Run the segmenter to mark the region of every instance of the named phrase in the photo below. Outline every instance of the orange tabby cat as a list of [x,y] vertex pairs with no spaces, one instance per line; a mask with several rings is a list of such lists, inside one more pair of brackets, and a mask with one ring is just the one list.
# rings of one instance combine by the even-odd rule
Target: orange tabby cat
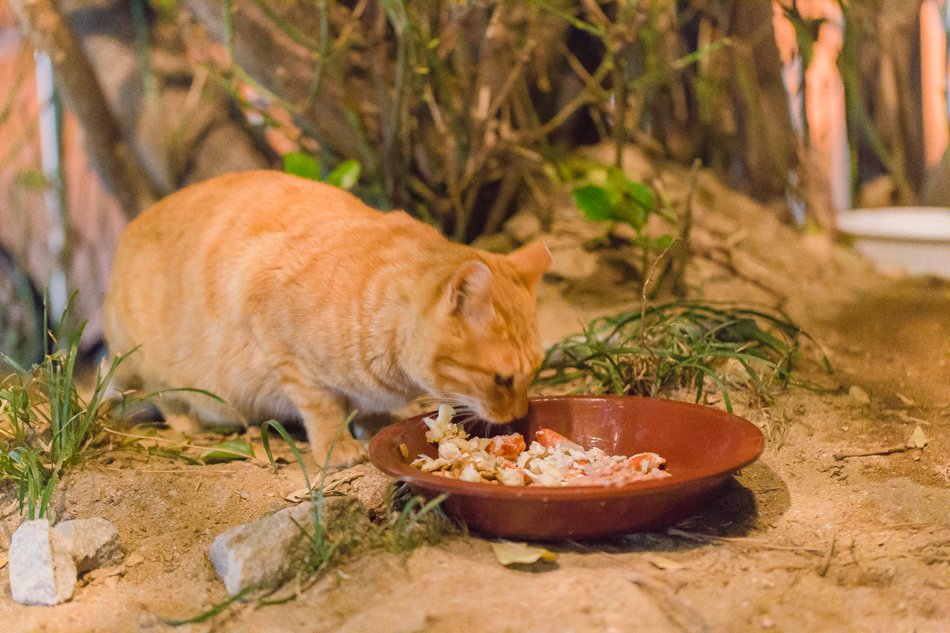
[[[198,393],[169,393],[157,402],[164,416],[186,415],[210,425],[245,424],[270,419],[301,418],[320,463],[347,413],[354,408],[363,413],[388,411],[426,393],[461,406],[489,422],[504,423],[527,412],[527,386],[542,357],[535,315],[534,287],[550,263],[550,252],[536,241],[504,257],[448,241],[433,228],[400,212],[380,213],[341,189],[272,171],[257,171],[222,176],[181,190],[156,204],[131,223],[119,242],[105,308],[106,339],[113,354],[137,349],[120,366],[116,386],[150,391],[179,387],[201,388],[221,396],[226,405]],[[364,454],[362,446],[348,434],[333,449],[333,464],[351,464]]]

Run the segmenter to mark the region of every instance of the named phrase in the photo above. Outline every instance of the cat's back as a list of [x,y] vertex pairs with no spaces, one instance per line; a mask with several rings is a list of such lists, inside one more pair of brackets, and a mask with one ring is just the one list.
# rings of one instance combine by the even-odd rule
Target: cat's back
[[328,185],[275,171],[260,170],[227,174],[179,190],[146,210],[130,223],[121,237],[116,251],[106,309],[147,310],[146,302],[179,305],[198,296],[214,295],[227,282],[239,280],[253,262],[274,261],[289,257],[288,250],[297,252],[344,235],[354,227],[378,220],[383,214],[368,207],[352,194]]
[[246,237],[296,226],[319,224],[329,229],[338,222],[375,219],[379,214],[350,193],[328,185],[275,171],[259,170],[227,174],[184,188],[165,198],[145,211],[129,224],[120,241],[118,254],[151,247],[187,249],[194,253],[195,242],[207,238],[209,233],[221,233],[235,238],[239,235]]
[[234,310],[254,276],[264,275],[263,267],[303,260],[303,254],[316,248],[319,244],[341,241],[355,226],[376,224],[383,214],[368,207],[352,194],[331,186],[275,171],[251,171],[223,175],[185,188],[159,201],[131,222],[121,237],[116,251],[104,312],[107,341],[119,352],[151,340],[169,342],[176,339],[191,344],[211,328],[223,328],[229,317],[238,322],[242,315]]

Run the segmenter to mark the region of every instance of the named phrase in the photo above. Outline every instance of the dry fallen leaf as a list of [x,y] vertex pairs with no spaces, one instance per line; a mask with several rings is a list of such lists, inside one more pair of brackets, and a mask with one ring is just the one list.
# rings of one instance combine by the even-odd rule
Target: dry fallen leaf
[[868,404],[872,401],[869,395],[862,387],[853,384],[848,391],[849,396],[855,401],[861,404]]
[[894,393],[898,399],[906,406],[916,406],[916,402],[912,399],[904,395],[899,392]]
[[929,426],[931,423],[927,420],[909,415],[903,411],[898,412],[898,416],[903,422],[919,424],[925,425]]
[[10,501],[10,503],[2,509],[0,509],[0,516],[8,516],[18,507],[19,503],[18,499],[15,498]]
[[[344,471],[340,471],[327,476],[322,482],[324,494],[334,491],[339,488],[359,479],[364,474]],[[310,493],[307,487],[297,489],[286,494],[283,498],[287,501],[294,503],[298,503],[310,499]],[[319,480],[314,483],[314,492],[316,493],[321,482]]]
[[300,503],[301,501],[308,500],[310,496],[309,489],[305,487],[293,491],[288,493],[284,496],[284,500],[294,503]]
[[546,549],[539,547],[530,546],[524,543],[502,540],[491,544],[496,559],[503,565],[508,566],[514,564],[531,564],[540,560],[553,561],[557,558],[556,554]]
[[907,441],[907,446],[910,448],[915,448],[922,449],[927,445],[928,439],[919,425],[916,427]]
[[665,557],[654,554],[647,554],[642,557],[652,565],[658,569],[670,571],[678,571],[687,567],[683,564]]
[[207,464],[219,463],[223,462],[253,458],[255,457],[254,449],[253,445],[244,440],[237,439],[223,442],[210,447],[201,455],[201,459]]

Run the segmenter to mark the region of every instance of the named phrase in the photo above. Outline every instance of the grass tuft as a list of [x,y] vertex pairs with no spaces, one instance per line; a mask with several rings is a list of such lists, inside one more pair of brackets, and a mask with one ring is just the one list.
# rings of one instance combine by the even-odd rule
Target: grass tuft
[[284,427],[274,419],[262,425],[261,439],[269,461],[276,467],[270,444],[270,429],[275,430],[288,445],[307,483],[312,513],[312,532],[301,527],[304,536],[309,540],[310,549],[302,567],[309,576],[318,576],[343,561],[371,550],[382,550],[394,552],[406,552],[424,544],[433,544],[454,530],[453,523],[440,511],[439,506],[445,497],[441,495],[428,501],[421,497],[409,495],[405,490],[390,495],[386,513],[374,521],[356,503],[340,512],[328,513],[326,505],[326,476],[330,469],[330,462],[336,443],[348,427],[357,412],[353,412],[346,418],[329,450],[321,469],[316,487],[311,483],[302,454]]
[[307,482],[312,521],[306,525],[298,524],[302,537],[308,545],[302,558],[297,564],[296,590],[283,598],[272,598],[282,587],[249,587],[238,594],[230,597],[187,619],[165,621],[168,625],[176,626],[208,621],[226,611],[229,606],[255,595],[258,606],[280,605],[296,598],[300,592],[347,562],[374,551],[406,553],[422,545],[433,545],[447,536],[459,533],[459,528],[439,508],[446,495],[440,495],[430,500],[411,495],[405,487],[398,488],[389,495],[386,510],[378,517],[372,517],[353,499],[329,507],[327,498],[346,496],[326,489],[326,480],[334,447],[354,416],[355,411],[345,420],[329,450],[315,485],[311,482],[303,455],[293,439],[280,422],[271,419],[262,425],[261,440],[269,461],[276,471],[278,466],[271,447],[271,435],[273,431],[286,442]]
[[81,397],[77,388],[76,365],[79,354],[79,342],[85,323],[73,330],[66,338],[59,340],[50,332],[52,350],[37,364],[27,370],[5,355],[0,357],[14,372],[0,380],[0,483],[14,486],[20,514],[25,510],[28,519],[48,517],[50,497],[64,471],[80,462],[101,438],[103,432],[102,417],[105,411],[105,394],[111,378],[124,357],[116,357],[107,371],[98,370],[89,399]]
[[[793,366],[806,357],[801,348],[803,341],[815,342],[810,336],[781,313],[727,304],[717,304],[694,301],[678,301],[592,320],[580,333],[568,336],[549,348],[535,383],[548,386],[579,382],[578,391],[624,395],[656,396],[665,391],[683,387],[695,387],[697,403],[710,386],[719,392],[728,411],[732,411],[731,386],[742,383],[767,403],[776,387],[791,384],[819,388],[793,377]],[[815,358],[827,373],[833,371],[824,353],[816,351]],[[737,380],[729,369],[738,369],[743,379]]]

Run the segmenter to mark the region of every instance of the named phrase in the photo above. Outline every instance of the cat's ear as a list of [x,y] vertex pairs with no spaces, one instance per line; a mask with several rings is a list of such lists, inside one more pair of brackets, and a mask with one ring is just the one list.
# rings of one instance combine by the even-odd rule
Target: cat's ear
[[469,318],[481,318],[491,307],[491,281],[492,273],[485,263],[477,260],[469,260],[460,265],[452,277],[447,290],[447,300],[450,310],[453,315]]
[[535,240],[510,253],[506,256],[510,262],[529,288],[533,288],[547,270],[552,260],[552,255],[549,249],[539,240]]

